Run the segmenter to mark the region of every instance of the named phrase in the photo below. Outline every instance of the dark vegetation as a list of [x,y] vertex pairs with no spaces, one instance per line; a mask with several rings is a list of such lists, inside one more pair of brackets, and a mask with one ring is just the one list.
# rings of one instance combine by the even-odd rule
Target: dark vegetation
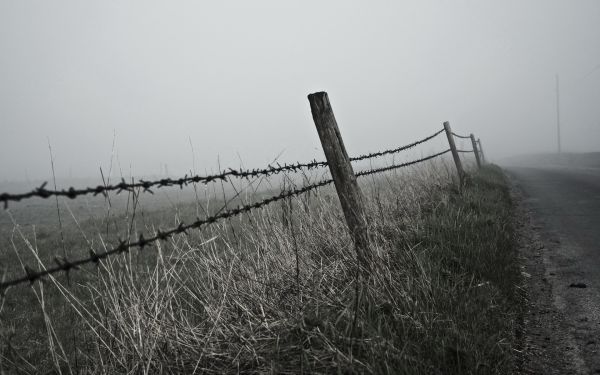
[[[388,173],[361,183],[367,200],[372,251],[375,255],[369,278],[358,277],[355,255],[335,194],[329,187],[309,196],[303,196],[164,242],[140,252],[136,251],[40,284],[9,289],[2,301],[0,316],[0,369],[10,373],[307,373],[510,374],[520,300],[517,287],[520,275],[514,243],[513,212],[507,185],[501,170],[493,165],[474,173],[460,192],[445,164],[434,164],[406,173]],[[76,222],[63,218],[66,253],[85,255],[89,248],[173,225],[196,216],[200,202],[206,208],[206,200],[143,213],[134,209],[136,200],[131,196],[125,210],[108,216],[99,210]],[[7,278],[22,272],[20,262],[34,266],[38,259],[50,263],[54,254],[64,251],[55,223],[21,226],[7,225],[4,211],[0,261]],[[14,209],[15,220],[23,223],[23,214]]]

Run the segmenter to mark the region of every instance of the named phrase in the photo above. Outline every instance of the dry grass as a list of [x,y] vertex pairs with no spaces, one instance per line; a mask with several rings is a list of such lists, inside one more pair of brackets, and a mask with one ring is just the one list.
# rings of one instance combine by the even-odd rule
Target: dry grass
[[[325,189],[307,199],[302,197],[256,211],[242,218],[224,222],[188,236],[180,236],[146,250],[144,255],[133,253],[113,259],[68,284],[63,277],[30,289],[36,300],[37,326],[38,349],[27,351],[25,341],[13,337],[24,333],[14,327],[23,319],[14,300],[1,314],[11,319],[2,322],[2,370],[15,372],[100,373],[384,373],[396,374],[510,373],[515,319],[518,314],[519,298],[516,289],[519,274],[513,246],[512,208],[501,171],[492,166],[475,175],[463,191],[458,193],[444,164],[415,169],[408,175],[389,173],[362,183],[367,200],[368,220],[375,260],[369,278],[360,278],[352,245],[333,191]],[[49,303],[47,296],[62,302],[60,309]]]

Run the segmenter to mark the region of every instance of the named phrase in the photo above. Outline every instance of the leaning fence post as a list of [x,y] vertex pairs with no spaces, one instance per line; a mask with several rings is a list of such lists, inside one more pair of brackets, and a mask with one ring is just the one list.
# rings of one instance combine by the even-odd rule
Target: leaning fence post
[[461,162],[454,140],[452,132],[450,125],[448,121],[443,123],[443,124],[448,140],[453,158],[456,166],[459,179],[461,186],[464,181],[465,174],[462,166]]
[[481,156],[481,160],[485,165],[485,158],[480,138],[478,138],[477,140],[478,148]]
[[355,245],[359,263],[364,267],[369,268],[371,256],[368,246],[369,242],[368,238],[366,220],[366,213],[363,196],[357,182],[336,121],[326,92],[319,92],[308,95],[308,97],[314,122],[322,145],[343,211],[345,218]]
[[475,137],[471,132],[470,136],[472,144],[474,155],[475,153],[475,156],[478,168],[481,168],[481,163],[479,151],[477,145],[477,143],[475,139]]

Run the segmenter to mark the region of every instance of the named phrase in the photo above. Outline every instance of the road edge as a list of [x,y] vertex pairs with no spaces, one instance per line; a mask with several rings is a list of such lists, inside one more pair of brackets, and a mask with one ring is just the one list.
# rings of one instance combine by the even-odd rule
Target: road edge
[[508,181],[511,198],[514,205],[515,223],[519,260],[522,276],[522,283],[519,287],[523,293],[523,309],[516,335],[519,349],[516,354],[516,374],[586,374],[590,373],[574,338],[569,331],[564,314],[556,303],[551,273],[548,269],[548,253],[556,250],[560,245],[548,239],[543,239],[542,226],[536,220],[523,191],[516,180],[510,174],[504,171]]

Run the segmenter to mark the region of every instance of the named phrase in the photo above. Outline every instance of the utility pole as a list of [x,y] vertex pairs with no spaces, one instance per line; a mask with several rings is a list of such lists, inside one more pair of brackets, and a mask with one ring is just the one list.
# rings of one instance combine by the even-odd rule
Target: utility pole
[[561,142],[560,121],[560,113],[559,92],[559,77],[557,73],[556,75],[556,112],[557,120],[556,118],[557,126],[557,151],[560,155],[561,151]]

